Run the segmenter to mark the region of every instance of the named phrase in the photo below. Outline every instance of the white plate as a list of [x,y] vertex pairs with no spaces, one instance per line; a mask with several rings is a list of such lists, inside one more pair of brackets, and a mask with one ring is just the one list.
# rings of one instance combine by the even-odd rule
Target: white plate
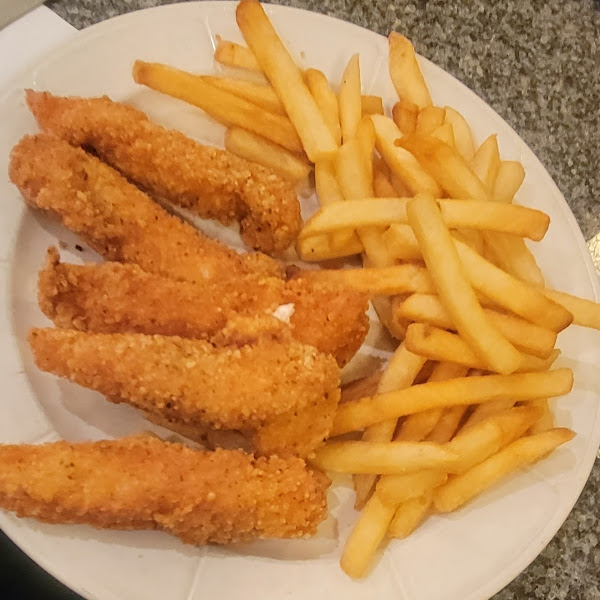
[[[368,579],[352,582],[337,567],[342,545],[355,518],[349,487],[336,487],[330,496],[333,518],[317,540],[306,542],[264,542],[240,548],[193,548],[159,532],[101,532],[86,526],[51,526],[0,514],[0,526],[31,558],[84,597],[105,600],[227,598],[380,598],[438,600],[442,586],[445,600],[479,600],[491,597],[527,566],[551,539],[570,512],[590,472],[600,440],[598,372],[600,349],[598,333],[573,327],[560,336],[561,364],[574,367],[576,385],[572,393],[556,402],[557,423],[574,428],[578,436],[548,460],[511,479],[454,514],[432,518],[405,542],[391,542]],[[209,72],[214,69],[212,54],[215,34],[242,42],[235,24],[233,3],[205,2],[166,6],[124,16],[99,24],[77,35],[5,89],[0,102],[2,133],[0,141],[0,172],[6,173],[9,149],[24,134],[37,129],[25,107],[22,89],[30,86],[59,94],[102,95],[133,103],[163,123],[209,142],[222,143],[222,131],[195,109],[136,86],[129,75],[134,58],[165,62],[189,70]],[[109,405],[96,394],[36,371],[24,339],[30,326],[47,324],[36,304],[36,278],[46,247],[58,238],[68,243],[63,258],[81,262],[82,254],[74,250],[75,237],[26,211],[17,191],[3,176],[0,182],[1,207],[0,244],[2,358],[0,376],[4,392],[0,401],[0,441],[37,443],[62,437],[77,440],[119,436],[148,426],[128,407]],[[426,59],[421,63],[436,103],[453,106],[466,115],[478,140],[497,131],[502,157],[521,160],[527,173],[518,201],[545,210],[553,219],[548,235],[535,251],[551,286],[597,300],[600,291],[582,235],[564,199],[539,161],[508,125],[476,95]],[[385,37],[315,13],[268,5],[267,12],[301,64],[318,66],[337,82],[350,55],[360,52],[365,92],[382,94],[389,108],[395,99],[387,74],[387,50]],[[92,259],[89,249],[82,257]]]

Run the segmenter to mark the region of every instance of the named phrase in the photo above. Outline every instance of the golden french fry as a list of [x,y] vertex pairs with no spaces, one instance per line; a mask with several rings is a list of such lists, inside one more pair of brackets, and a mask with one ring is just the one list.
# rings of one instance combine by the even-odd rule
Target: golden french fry
[[547,399],[541,399],[528,402],[526,405],[538,408],[542,412],[539,418],[529,429],[527,434],[532,435],[553,429],[555,427],[553,415]]
[[227,91],[237,96],[245,99],[261,107],[270,112],[279,114],[286,115],[285,110],[273,88],[268,84],[233,78],[204,75],[200,75],[199,78],[214,86]]
[[396,145],[396,141],[403,136],[397,125],[390,118],[380,115],[371,115],[375,129],[377,150],[392,172],[396,173],[413,194],[424,192],[429,193],[435,197],[441,197],[441,188],[433,177],[422,167],[417,159],[407,150]]
[[[556,343],[557,332],[533,324],[515,315],[501,313],[491,309],[483,309],[486,315],[506,338],[517,348],[522,351],[540,358],[547,358],[551,353]],[[398,315],[408,320],[425,323],[445,329],[455,330],[452,320],[437,295],[413,294],[396,307]],[[393,249],[388,245],[389,252],[394,255]]]
[[417,471],[424,469],[445,469],[452,468],[457,458],[455,454],[442,446],[426,442],[370,442],[357,441],[329,442],[317,449],[310,461],[321,469],[345,473],[399,474]]
[[488,319],[480,305],[468,279],[454,244],[453,239],[444,223],[440,211],[432,197],[421,196],[410,201],[407,206],[409,222],[418,240],[425,263],[432,278],[441,300],[461,336],[485,363],[498,373],[510,373],[517,369],[521,362],[521,355]]
[[214,59],[223,65],[235,67],[256,72],[262,73],[262,69],[255,56],[249,48],[233,42],[219,39],[215,50]]
[[557,447],[571,440],[576,435],[572,431],[562,428],[558,428],[531,436],[520,438],[490,458],[466,472],[451,479],[445,484],[436,489],[434,495],[434,505],[439,512],[449,512],[458,508],[490,487],[504,477],[517,470],[540,459],[552,451]]
[[376,296],[395,295],[407,292],[416,292],[431,293],[434,289],[428,272],[424,267],[413,264],[404,264],[376,269],[364,268],[360,269],[320,270],[303,271],[301,277],[308,280],[338,283],[349,288]]
[[363,159],[365,161],[364,168],[367,178],[373,182],[373,157],[376,141],[374,127],[369,115],[361,119],[359,123],[355,134],[358,141]]
[[342,140],[344,144],[355,137],[359,122],[362,114],[361,101],[361,80],[359,58],[359,54],[354,54],[349,61],[343,74],[338,97],[341,131],[342,129]]
[[419,111],[416,124],[415,133],[419,135],[428,135],[444,123],[445,117],[445,109],[434,106],[426,106]]
[[453,107],[445,106],[445,122],[450,123],[453,130],[453,137],[455,142],[455,146],[460,155],[468,162],[472,160],[475,150],[475,146],[471,130],[465,118],[457,111]]
[[364,576],[379,545],[382,541],[395,512],[395,508],[382,503],[376,494],[371,497],[362,511],[355,526],[346,542],[340,562],[341,567],[348,576],[355,578],[359,578]]
[[396,144],[405,149],[417,158],[423,169],[453,198],[480,200],[489,200],[490,196],[484,185],[461,155],[451,146],[431,136],[420,136],[415,133],[397,140]]
[[523,282],[500,269],[476,253],[465,244],[455,239],[454,244],[473,287],[498,305],[520,316],[537,325],[556,331],[560,331],[569,325],[573,320],[573,315],[561,305],[547,297],[542,290]]
[[[414,353],[425,357],[430,360],[444,361],[461,365],[471,368],[488,369],[486,364],[459,335],[433,326],[420,323],[412,323],[408,328],[406,333],[405,342],[407,349]],[[550,367],[560,354],[560,350],[553,350],[548,358],[543,359],[526,354],[522,354],[521,363],[515,372],[545,371]]]
[[383,370],[377,370],[370,374],[352,381],[341,386],[341,395],[340,402],[342,403],[353,400],[356,400],[367,395],[372,395],[376,393],[378,388],[379,383],[383,374]]
[[568,294],[564,292],[549,289],[545,289],[541,292],[550,299],[562,306],[573,315],[573,322],[578,325],[595,329],[600,330],[600,304],[589,300]]
[[296,249],[301,260],[308,262],[318,262],[351,256],[363,252],[363,248],[361,243],[355,236],[351,236],[345,244],[337,245],[325,235],[320,235],[298,240],[296,245]]
[[514,407],[515,405],[515,399],[503,398],[502,399],[489,401],[475,406],[473,410],[462,426],[461,429],[460,434],[467,431],[472,427],[496,415]]
[[490,194],[493,194],[494,186],[497,177],[501,162],[497,140],[497,135],[493,134],[488,137],[480,146],[475,153],[470,163],[471,168],[485,186]]
[[137,60],[133,68],[133,77],[136,82],[199,107],[216,120],[229,127],[237,126],[257,134],[294,152],[303,152],[302,144],[292,124],[287,117],[269,112],[258,106],[225,90],[213,86],[198,76],[158,63],[147,63]]
[[373,178],[373,188],[376,197],[393,197],[397,195],[395,190],[391,182],[389,174],[389,169],[382,159],[379,157],[374,157],[372,166]]
[[434,408],[462,405],[477,404],[496,399],[510,397],[518,401],[537,399],[541,397],[549,398],[566,394],[571,390],[573,383],[573,375],[570,369],[563,368],[550,371],[519,374],[474,376],[438,382],[429,382],[401,390],[365,398],[339,406],[330,435],[334,436],[361,429],[374,423]]
[[468,406],[452,406],[444,409],[436,425],[429,435],[427,436],[426,441],[430,441],[442,444],[451,440],[454,436],[465,414],[469,408]]
[[393,506],[397,506],[402,503],[416,497],[421,496],[434,488],[446,482],[448,476],[445,471],[435,470],[429,469],[406,474],[382,476],[376,487],[376,492],[382,502]]
[[382,236],[387,247],[389,253],[394,259],[409,260],[420,260],[422,257],[418,242],[410,225],[396,224],[392,224]]
[[543,288],[545,284],[543,275],[531,251],[527,248],[523,239],[509,234],[497,232],[486,232],[484,236],[486,247],[494,261],[501,268],[521,280]]
[[[390,360],[379,381],[376,392],[380,393],[408,387],[412,384],[425,363],[424,359],[407,351],[401,343]],[[387,442],[392,441],[397,422],[397,418],[378,423],[366,428],[362,436],[362,441]],[[361,509],[371,495],[377,479],[377,475],[367,474],[354,476],[356,495],[355,509]]]
[[432,104],[432,100],[417,59],[413,45],[407,38],[395,32],[391,32],[388,38],[389,44],[389,71],[392,82],[400,99],[406,99],[416,104],[420,109]]
[[383,101],[380,96],[372,95],[361,95],[361,113],[362,117],[374,114],[384,114]]
[[237,23],[248,45],[254,54],[281,101],[302,142],[303,147],[310,160],[314,162],[335,152],[337,146],[314,99],[305,83],[301,72],[280,39],[258,0],[242,0],[238,5],[236,11]]
[[414,103],[406,99],[401,99],[392,107],[392,118],[402,134],[407,135],[415,132],[419,111],[419,107]]
[[451,124],[446,121],[430,133],[431,136],[445,143],[455,149],[455,143],[453,130]]
[[395,196],[409,198],[414,196],[414,194],[411,190],[395,172],[391,171],[390,177],[390,181],[395,192]]
[[393,518],[388,528],[388,535],[394,538],[403,539],[409,536],[422,522],[426,517],[432,504],[433,498],[433,492],[431,491],[419,497],[413,498],[398,506]]
[[306,70],[304,74],[307,85],[316,103],[337,146],[341,145],[341,129],[340,125],[338,101],[337,95],[333,92],[325,75],[317,69],[312,68]]
[[[509,232],[513,235],[525,236],[537,240],[542,240],[549,225],[549,217],[543,212],[517,205],[491,202],[485,203],[469,200],[434,200],[440,210],[444,222],[448,228],[465,228]],[[388,226],[395,223],[408,224],[407,206],[411,198],[374,198],[349,201],[344,204],[333,204],[322,208],[307,221],[300,235],[307,236],[355,227]]]
[[514,196],[522,184],[525,177],[525,172],[521,163],[517,161],[502,161],[499,167],[493,190],[492,196],[494,201],[509,203],[513,201]]
[[236,155],[269,168],[293,182],[297,182],[306,178],[310,171],[310,165],[306,160],[278,145],[264,138],[244,129],[234,127],[227,130],[225,137],[225,149]]

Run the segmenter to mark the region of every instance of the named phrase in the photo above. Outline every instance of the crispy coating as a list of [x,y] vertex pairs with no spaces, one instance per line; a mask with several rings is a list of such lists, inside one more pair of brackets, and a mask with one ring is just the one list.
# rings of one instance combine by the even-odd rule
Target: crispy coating
[[99,528],[127,530],[146,529],[164,530],[190,544],[226,543],[266,538],[292,538],[315,534],[317,525],[324,519],[327,510],[325,492],[330,482],[323,473],[309,469],[301,458],[256,458],[236,450],[199,451],[150,436],[132,436],[121,440],[79,443],[58,442],[35,446],[25,445],[0,445],[0,507],[14,512],[21,517],[30,517],[49,523],[83,523]]
[[[57,326],[101,333],[120,333],[133,332],[168,335],[211,340],[237,316],[248,317],[271,315],[280,305],[293,304],[293,311],[288,328],[296,339],[336,358],[340,366],[345,365],[363,343],[368,327],[366,296],[338,286],[329,286],[300,279],[285,282],[278,278],[245,276],[233,280],[203,281],[195,283],[177,281],[158,275],[145,272],[135,264],[106,263],[102,265],[77,265],[61,263],[56,249],[50,249],[38,283],[38,297],[41,309]],[[264,326],[268,335],[273,325],[265,320],[258,320],[255,334]]]
[[[253,345],[216,347],[205,341],[155,335],[131,334],[96,334],[72,330],[50,329],[35,329],[30,332],[29,340],[38,367],[105,394],[112,401],[123,401],[143,411],[174,422],[205,428],[240,431],[249,442],[251,450],[261,454],[273,453],[307,455],[326,437],[330,429],[339,398],[339,370],[334,359],[298,342],[261,339]],[[306,420],[304,412],[309,411],[315,418]]]
[[240,158],[227,151],[202,145],[177,131],[168,130],[149,120],[143,112],[105,97],[98,98],[56,97],[47,92],[26,90],[27,103],[42,129],[78,146],[91,147],[101,159],[120,171],[127,178],[153,194],[186,208],[205,218],[215,218],[226,224],[236,221],[240,223],[242,239],[251,247],[270,253],[280,253],[293,243],[300,229],[300,207],[294,190],[291,184],[268,169]]
[[234,277],[265,268],[271,274],[279,272],[279,264],[267,257],[261,262],[251,259],[251,263],[221,243],[208,239],[190,225],[171,215],[146,195],[124,179],[118,172],[82,150],[71,146],[66,142],[41,134],[23,138],[12,150],[9,168],[10,179],[19,188],[27,203],[59,218],[65,226],[82,237],[91,247],[108,260],[136,263],[145,270],[187,281],[197,281],[207,278]]

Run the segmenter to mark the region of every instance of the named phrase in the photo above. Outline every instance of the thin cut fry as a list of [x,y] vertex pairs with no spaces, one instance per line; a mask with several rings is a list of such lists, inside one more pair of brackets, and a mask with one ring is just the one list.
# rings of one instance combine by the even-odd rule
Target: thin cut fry
[[359,144],[361,153],[364,163],[364,170],[368,179],[373,180],[373,156],[376,140],[374,127],[372,121],[369,116],[368,116],[361,119],[356,130],[355,136]]
[[445,106],[445,121],[451,124],[454,136],[455,146],[460,155],[468,162],[472,160],[475,150],[475,146],[471,130],[466,120],[458,111],[451,107]]
[[493,193],[494,186],[501,162],[497,140],[497,135],[493,134],[488,137],[480,146],[475,153],[470,163],[471,168],[486,187],[489,192]]
[[215,119],[227,126],[237,126],[262,136],[294,152],[303,152],[302,144],[292,124],[287,117],[269,112],[254,104],[227,91],[215,87],[195,75],[158,63],[146,63],[136,60],[133,70],[133,77],[136,82],[199,107]]
[[361,95],[361,113],[363,117],[368,115],[377,114],[384,114],[383,102],[381,96],[371,95]]
[[391,182],[389,174],[389,169],[382,159],[379,157],[374,157],[372,166],[373,176],[373,188],[376,197],[395,197],[397,194]]
[[303,80],[302,74],[280,39],[258,0],[242,0],[238,5],[236,11],[236,19],[244,37],[283,104],[290,119],[298,133],[305,151],[312,162],[334,152],[337,146],[312,95]]
[[521,163],[517,161],[502,161],[499,167],[492,195],[494,201],[511,203],[516,193],[522,184],[525,177],[525,172]]
[[362,115],[361,100],[361,79],[359,59],[359,54],[354,54],[349,61],[343,74],[338,97],[340,122],[342,133],[343,144],[354,138]]
[[573,384],[573,375],[570,369],[563,368],[545,372],[519,374],[474,376],[438,382],[429,382],[406,389],[364,398],[355,402],[348,402],[338,408],[331,433],[332,436],[358,430],[378,422],[433,408],[475,404],[501,398],[511,397],[518,401],[555,397],[569,393]]
[[415,133],[419,135],[428,135],[444,123],[445,117],[445,109],[434,106],[427,106],[420,110],[417,118],[417,122],[415,130]]
[[286,115],[285,110],[273,88],[268,84],[227,77],[221,77],[205,75],[201,75],[200,78],[210,84],[247,100],[261,107],[270,112]]
[[433,199],[423,196],[412,200],[407,207],[409,222],[418,240],[426,264],[442,302],[449,313],[461,336],[478,355],[496,372],[509,373],[517,369],[521,362],[520,354],[489,320],[483,311],[468,280],[447,228],[444,224],[441,214]]
[[255,56],[249,48],[233,42],[219,39],[215,50],[214,59],[218,62],[224,65],[240,68],[256,72],[262,73],[262,69]]
[[541,411],[541,415],[537,421],[532,425],[528,431],[528,435],[532,435],[543,432],[554,428],[554,418],[547,399],[540,399],[528,402],[526,406],[532,406],[537,408]]
[[363,247],[357,237],[352,235],[344,245],[334,245],[327,235],[320,235],[298,240],[296,248],[299,256],[302,260],[309,262],[318,262],[336,259],[355,255],[363,252]]
[[474,426],[490,418],[506,411],[514,407],[515,405],[515,399],[503,398],[504,399],[494,400],[475,406],[473,410],[462,426],[460,434],[462,434]]
[[417,59],[413,45],[407,38],[395,32],[391,32],[389,36],[389,69],[392,82],[400,99],[406,99],[416,104],[419,108],[423,108],[433,103]]
[[433,492],[431,491],[421,496],[409,500],[399,506],[398,507],[388,528],[388,535],[394,538],[403,539],[407,537],[422,523],[430,509],[433,499]]
[[332,90],[326,77],[321,71],[312,68],[306,70],[304,74],[307,85],[316,103],[337,146],[341,145],[341,131],[339,115],[338,99],[336,95]]
[[402,134],[407,135],[415,132],[419,111],[419,107],[414,103],[406,99],[401,99],[392,107],[392,117]]
[[450,123],[444,122],[430,133],[431,136],[439,140],[453,148],[455,148],[454,132]]
[[306,160],[278,145],[262,137],[243,129],[235,127],[227,130],[225,137],[225,148],[236,155],[269,168],[295,183],[308,177],[310,166]]
[[555,302],[559,303],[573,315],[573,322],[578,325],[595,329],[600,330],[600,304],[590,300],[571,295],[564,292],[549,289],[545,289],[541,292]]
[[377,492],[382,502],[395,506],[406,501],[424,494],[436,487],[444,483],[447,479],[447,473],[443,471],[430,469],[401,475],[389,475],[381,478],[376,487]]
[[382,236],[390,254],[393,258],[403,260],[421,260],[422,256],[418,242],[410,225],[396,224],[392,224]]
[[437,489],[434,495],[434,502],[436,509],[440,512],[448,512],[458,508],[497,482],[497,481],[524,466],[534,462],[551,452],[557,447],[571,440],[576,435],[572,431],[562,428],[552,430],[519,439],[495,455],[463,474],[451,479],[445,484]]
[[444,409],[436,425],[429,435],[427,436],[426,441],[430,441],[442,444],[451,440],[454,436],[465,414],[469,408],[468,406],[452,406]]

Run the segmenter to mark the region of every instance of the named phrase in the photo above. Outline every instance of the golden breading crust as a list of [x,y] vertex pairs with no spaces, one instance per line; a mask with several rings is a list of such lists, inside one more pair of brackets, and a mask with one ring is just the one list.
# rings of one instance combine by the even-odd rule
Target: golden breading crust
[[149,192],[190,210],[205,218],[215,218],[226,224],[235,221],[240,223],[242,239],[251,247],[270,253],[278,253],[289,247],[295,240],[301,224],[299,203],[292,185],[268,169],[235,156],[227,151],[202,145],[179,132],[166,129],[150,121],[143,112],[123,104],[113,102],[107,97],[98,98],[56,97],[47,92],[26,90],[27,103],[42,129],[78,146],[91,147],[101,159],[120,171],[123,175]]
[[[94,334],[72,330],[50,329],[33,329],[29,338],[37,366],[41,369],[69,379],[83,386],[99,391],[113,401],[124,401],[141,410],[173,421],[203,428],[207,426],[220,430],[240,430],[251,442],[252,450],[261,454],[280,453],[309,454],[328,435],[339,398],[339,370],[333,358],[295,341],[283,342],[263,338],[252,345],[217,348],[205,341],[155,335],[129,334]],[[307,419],[304,412],[308,412],[315,418]]]
[[36,446],[20,445],[0,445],[0,507],[14,512],[21,517],[30,517],[49,523],[84,523],[100,528],[127,530],[144,529],[164,530],[191,544],[226,543],[266,538],[291,538],[314,534],[317,526],[324,518],[327,510],[325,492],[330,483],[324,474],[307,468],[303,460],[296,458],[256,458],[236,450],[198,451],[150,436],[134,436],[117,440],[73,444],[63,441]]
[[56,248],[48,251],[46,263],[39,276],[38,297],[41,309],[57,326],[101,333],[122,333],[133,332],[168,335],[211,340],[236,316],[258,316],[271,314],[281,305],[294,304],[289,327],[296,339],[336,358],[340,366],[346,364],[364,341],[368,326],[366,296],[345,288],[299,279],[286,282],[278,278],[247,276],[228,281],[179,282],[159,275],[144,272],[138,265],[114,263],[79,265],[61,263]]
[[235,277],[260,269],[268,270],[269,274],[280,273],[280,268],[276,261],[265,256],[264,260],[247,263],[245,258],[218,242],[208,239],[192,227],[167,212],[113,169],[94,157],[64,141],[42,134],[23,138],[12,150],[9,168],[10,179],[19,188],[27,203],[58,217],[64,225],[82,237],[91,247],[108,260],[136,263],[145,270],[187,281],[198,281],[206,278]]

